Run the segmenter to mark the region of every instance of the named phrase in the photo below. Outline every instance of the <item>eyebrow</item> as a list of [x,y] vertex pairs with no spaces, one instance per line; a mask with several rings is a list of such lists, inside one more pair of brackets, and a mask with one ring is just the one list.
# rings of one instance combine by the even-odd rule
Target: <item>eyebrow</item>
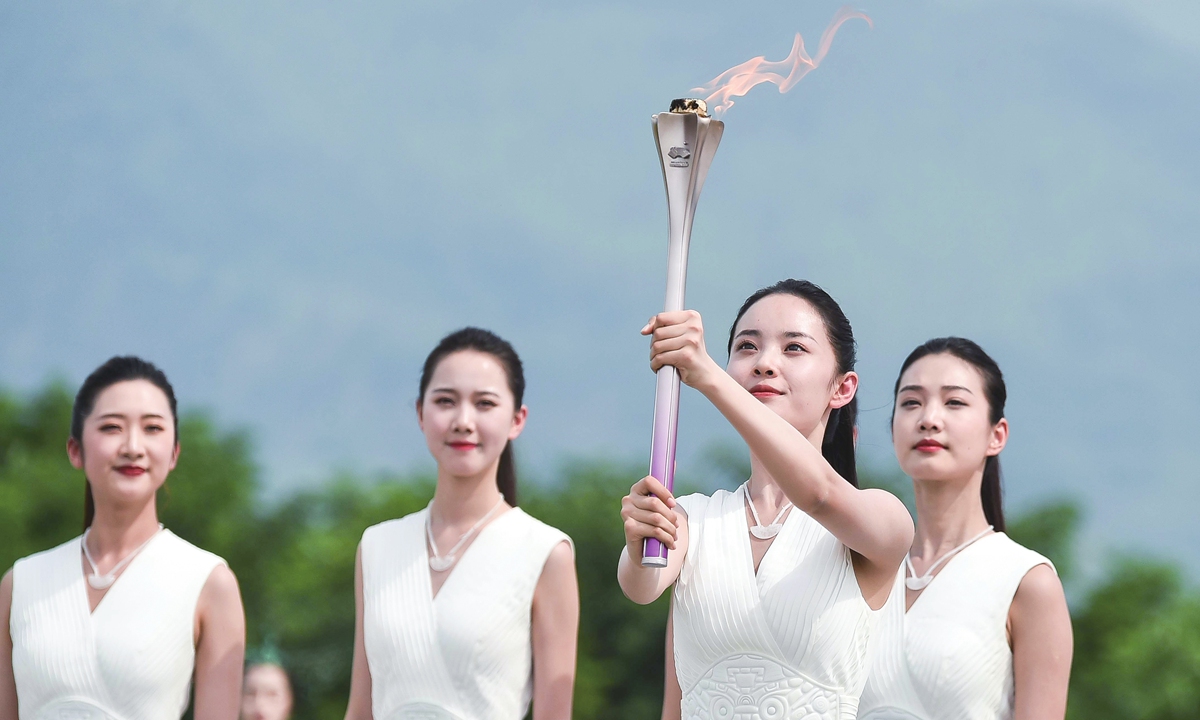
[[[788,331],[783,333],[783,337],[788,338],[793,338],[802,337],[814,340],[813,336],[800,331]],[[757,337],[761,337],[762,333],[760,331],[752,329],[746,329],[736,334],[735,339],[745,336]]]
[[[109,413],[99,416],[100,419],[109,418],[125,419],[127,416],[121,413],[117,413]],[[146,413],[141,416],[141,418],[157,418],[161,419],[166,416],[156,413]]]
[[[455,388],[443,387],[431,389],[429,392],[434,393],[448,393],[458,395],[459,391]],[[476,391],[472,394],[490,395],[499,396],[500,392],[491,390],[485,389]]]
[[[952,385],[945,385],[940,389],[944,391],[951,390],[958,390],[966,392],[970,394],[974,394],[970,389],[964,386]],[[920,385],[907,385],[899,389],[899,392],[914,391],[925,391],[924,387]]]

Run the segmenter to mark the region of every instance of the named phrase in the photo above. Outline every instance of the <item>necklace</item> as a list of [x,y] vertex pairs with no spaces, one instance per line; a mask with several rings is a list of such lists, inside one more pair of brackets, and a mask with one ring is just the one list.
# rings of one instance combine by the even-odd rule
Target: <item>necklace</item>
[[152,536],[114,565],[108,573],[103,574],[99,573],[97,566],[88,548],[87,541],[90,531],[90,526],[85,530],[81,542],[83,553],[92,571],[86,578],[89,585],[93,588],[99,590],[104,590],[112,586],[116,579],[116,574],[127,565],[154,539],[164,526],[159,522],[158,528]]
[[749,505],[755,524],[750,529],[750,534],[759,539],[769,539],[775,537],[782,529],[781,517],[794,505],[790,500],[786,501],[771,524],[767,525],[762,524],[748,488],[748,480],[742,487],[746,500]]
[[905,584],[908,589],[916,591],[922,590],[932,582],[934,570],[958,553],[992,531],[993,526],[989,525],[985,530],[958,546],[949,551],[936,560],[927,570],[925,574],[918,576],[909,556],[906,555],[905,561],[909,577],[906,577]]
[[468,530],[444,556],[439,553],[432,531],[431,518],[432,499],[427,509],[426,532],[431,552],[428,561],[431,568],[438,573],[447,570],[455,563],[457,554],[462,547],[488,519],[492,517],[505,501],[502,495],[494,506]]

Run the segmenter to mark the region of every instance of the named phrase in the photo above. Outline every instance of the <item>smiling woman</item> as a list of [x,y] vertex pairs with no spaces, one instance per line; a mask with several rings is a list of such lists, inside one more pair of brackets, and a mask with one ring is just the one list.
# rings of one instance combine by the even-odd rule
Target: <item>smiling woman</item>
[[93,720],[159,720],[183,715],[194,682],[196,720],[231,720],[237,716],[244,644],[244,618],[236,580],[222,559],[179,538],[158,522],[156,496],[179,458],[175,396],[166,376],[155,366],[135,357],[114,357],[88,376],[76,397],[67,449],[72,466],[83,471],[86,487],[84,534],[56,548],[19,560],[0,586],[0,718],[78,717]]
[[916,535],[905,564],[894,577],[892,594],[881,616],[875,656],[860,708],[862,720],[1060,720],[1064,717],[1072,652],[1072,629],[1062,586],[1049,560],[1006,537],[1001,499],[999,457],[1008,440],[1009,427],[1005,414],[1006,388],[999,366],[979,345],[961,337],[931,339],[909,354],[896,381],[892,428],[894,449],[902,470],[913,479],[917,512]]
[[[703,393],[746,441],[751,457],[751,475],[737,491],[675,498],[654,476],[638,480],[622,503],[627,548],[619,559],[618,576],[622,589],[634,602],[649,603],[674,584],[668,631],[663,719],[714,720],[732,717],[839,720],[853,719],[865,678],[872,610],[883,606],[912,535],[911,519],[899,499],[879,489],[858,489],[854,455],[855,405],[854,339],[850,324],[833,297],[809,281],[786,280],[752,294],[739,310],[730,332],[728,364],[723,370],[706,352],[700,315],[692,311],[661,313],[641,331],[652,336],[650,369],[673,364],[683,382]],[[636,560],[646,537],[656,537],[671,548],[666,568],[643,567]],[[764,526],[759,518],[775,518]]]
[[512,443],[523,431],[529,410],[522,404],[525,382],[521,362],[511,345],[489,331],[468,327],[446,336],[425,360],[416,409],[419,424],[438,469],[435,496],[425,510],[366,529],[356,559],[356,633],[348,720],[399,718],[521,720],[533,701],[533,720],[570,720],[580,611],[572,542],[565,534],[518,509]]

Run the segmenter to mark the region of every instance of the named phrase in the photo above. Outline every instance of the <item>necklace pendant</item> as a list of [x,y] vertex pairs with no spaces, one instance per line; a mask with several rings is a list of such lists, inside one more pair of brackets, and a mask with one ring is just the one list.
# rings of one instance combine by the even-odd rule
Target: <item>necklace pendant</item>
[[933,578],[930,574],[925,576],[915,577],[910,576],[905,579],[905,585],[909,590],[918,591],[922,590],[930,584]]
[[749,529],[751,534],[758,539],[769,539],[775,537],[782,530],[782,524],[773,524],[771,525],[757,525]]
[[430,556],[428,560],[431,569],[437,572],[443,572],[449,569],[454,564],[456,557],[453,555],[445,557],[437,556]]
[[93,588],[99,590],[104,590],[112,586],[115,581],[115,577],[111,575],[105,575],[93,574],[87,576],[88,584]]

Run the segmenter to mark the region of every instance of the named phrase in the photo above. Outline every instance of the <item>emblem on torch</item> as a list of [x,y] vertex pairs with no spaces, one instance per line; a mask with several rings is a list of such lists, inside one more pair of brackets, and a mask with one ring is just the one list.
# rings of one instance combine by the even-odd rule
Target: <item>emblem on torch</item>
[[[704,100],[678,99],[672,102],[669,112],[653,115],[652,123],[667,195],[669,231],[666,293],[664,311],[684,310],[687,263],[693,217],[703,184],[723,133],[724,123],[709,117]],[[663,366],[657,373],[650,469],[650,474],[673,491],[677,437],[680,382],[677,370],[671,366]],[[657,539],[647,538],[644,545],[642,562],[643,566],[664,567],[667,563],[667,549]]]

